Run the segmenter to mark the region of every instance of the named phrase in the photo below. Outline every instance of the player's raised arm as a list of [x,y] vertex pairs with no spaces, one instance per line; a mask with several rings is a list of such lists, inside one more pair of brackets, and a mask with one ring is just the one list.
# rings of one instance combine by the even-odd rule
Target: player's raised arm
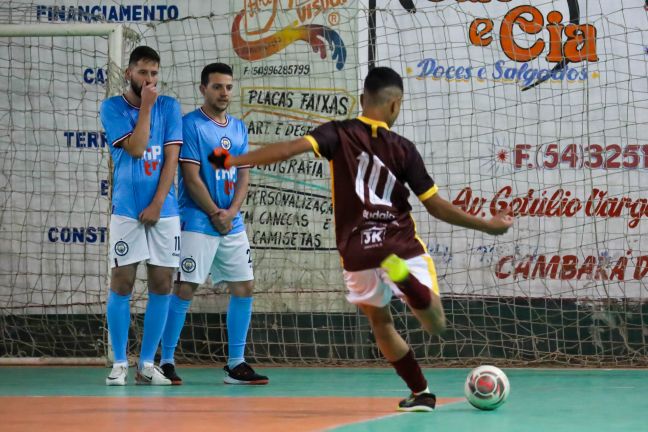
[[508,212],[500,212],[489,220],[484,219],[473,216],[463,211],[458,207],[440,197],[437,193],[422,201],[428,212],[433,216],[450,224],[485,232],[492,235],[500,235],[505,233],[513,223],[514,219]]
[[154,83],[145,83],[141,89],[141,103],[137,122],[132,134],[123,141],[122,146],[131,157],[137,158],[141,158],[146,150],[150,136],[150,126],[151,112],[158,95],[158,91]]
[[218,148],[209,157],[209,161],[217,168],[221,169],[235,166],[258,165],[265,165],[289,159],[299,154],[314,150],[311,142],[305,138],[299,138],[294,140],[274,143],[240,156],[232,156],[225,150]]

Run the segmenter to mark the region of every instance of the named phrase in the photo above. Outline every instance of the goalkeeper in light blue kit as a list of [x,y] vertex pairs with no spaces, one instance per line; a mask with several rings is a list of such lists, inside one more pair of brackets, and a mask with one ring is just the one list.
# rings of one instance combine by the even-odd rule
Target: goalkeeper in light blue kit
[[249,175],[247,167],[216,171],[206,159],[215,148],[223,148],[236,155],[248,153],[248,134],[243,122],[227,114],[233,87],[233,72],[229,65],[214,62],[202,70],[200,90],[205,100],[201,107],[183,117],[183,129],[184,143],[180,154],[179,199],[181,218],[181,262],[179,274],[180,283],[176,287],[170,303],[169,313],[162,341],[161,369],[172,384],[183,384],[175,369],[174,354],[190,303],[198,285],[204,282],[210,272],[214,283],[225,281],[231,294],[227,314],[228,354],[224,382],[228,384],[268,384],[268,377],[257,374],[245,361],[244,351],[252,310],[253,273],[249,242],[239,210],[247,194]]
[[137,384],[168,385],[172,384],[154,364],[154,356],[160,341],[168,312],[173,276],[179,264],[180,246],[180,226],[178,205],[173,184],[182,140],[182,117],[179,103],[171,97],[158,95],[157,87],[160,57],[151,47],[139,46],[131,54],[125,76],[130,85],[126,94],[108,98],[101,105],[100,118],[108,139],[114,168],[112,187],[112,207],[110,223],[110,247],[111,279],[106,314],[115,360],[111,373],[106,379],[106,385],[126,385],[128,371],[127,348],[130,319],[130,301],[139,261],[146,261],[148,274],[148,302],[145,315],[140,360],[136,380]]

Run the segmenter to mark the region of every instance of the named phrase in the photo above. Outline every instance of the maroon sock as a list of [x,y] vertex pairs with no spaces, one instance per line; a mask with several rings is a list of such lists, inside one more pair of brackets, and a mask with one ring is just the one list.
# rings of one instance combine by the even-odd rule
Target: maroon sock
[[424,310],[428,308],[431,302],[431,290],[412,275],[410,274],[404,281],[395,283],[407,298],[407,302],[413,309]]
[[411,348],[406,355],[397,361],[391,363],[398,375],[402,378],[413,393],[419,393],[423,391],[427,388],[427,382],[423,375],[420,367]]

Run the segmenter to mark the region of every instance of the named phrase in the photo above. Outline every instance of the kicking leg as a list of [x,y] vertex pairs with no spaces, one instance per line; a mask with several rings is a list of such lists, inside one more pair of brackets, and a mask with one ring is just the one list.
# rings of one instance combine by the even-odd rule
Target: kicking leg
[[405,296],[406,302],[425,330],[432,335],[437,335],[441,333],[445,330],[445,317],[439,293],[434,264],[429,256],[425,256],[428,274],[425,276],[431,279],[427,282],[433,286],[427,286],[411,273],[406,261],[394,255],[390,255],[380,266],[386,271],[388,276]]

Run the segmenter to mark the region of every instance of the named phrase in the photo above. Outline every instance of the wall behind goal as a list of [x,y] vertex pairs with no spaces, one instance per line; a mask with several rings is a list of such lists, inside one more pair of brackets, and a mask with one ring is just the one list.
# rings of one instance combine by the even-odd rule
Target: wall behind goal
[[[186,114],[202,103],[198,89],[200,69],[209,62],[222,61],[234,65],[236,94],[230,113],[245,120],[253,146],[301,136],[327,120],[355,117],[359,112],[359,97],[371,50],[378,65],[390,65],[406,78],[403,111],[394,129],[416,143],[443,196],[473,214],[486,217],[508,206],[518,215],[513,231],[499,239],[436,222],[415,205],[416,226],[435,260],[452,330],[436,352],[424,351],[427,357],[501,356],[509,358],[535,358],[567,348],[537,345],[493,353],[535,319],[516,313],[518,306],[502,307],[500,302],[526,302],[524,308],[543,316],[543,339],[568,326],[597,335],[625,325],[643,334],[643,312],[631,308],[610,319],[610,303],[644,300],[648,267],[645,239],[648,198],[642,185],[648,178],[648,80],[648,20],[643,1],[624,2],[560,0],[459,2],[454,0],[378,2],[375,48],[368,34],[368,2],[351,0],[311,1],[105,1],[12,1],[0,8],[0,23],[33,23],[124,22],[141,36],[125,45],[125,52],[139,44],[151,45],[161,53],[161,92],[178,98]],[[106,92],[106,40],[79,38],[0,39],[0,93],[10,95],[0,100],[1,203],[0,311],[6,315],[87,314],[100,323],[107,290],[108,152],[96,111]],[[250,193],[243,207],[255,268],[257,292],[254,310],[269,318],[252,329],[253,350],[269,353],[267,327],[280,333],[289,326],[300,330],[285,344],[320,343],[326,352],[311,357],[344,357],[343,348],[367,353],[366,325],[346,303],[334,238],[328,164],[324,160],[306,157],[252,170]],[[208,284],[200,288],[191,310],[196,314],[223,313],[228,301],[221,288]],[[143,271],[136,290],[135,309],[142,312],[146,293]],[[590,355],[576,335],[553,337],[566,344],[576,341],[575,355]],[[486,349],[471,348],[467,354],[457,347],[483,339]],[[188,328],[221,328],[220,323],[197,321]],[[589,317],[567,318],[563,311],[572,307]],[[496,336],[460,334],[482,329],[495,332]],[[422,336],[412,328],[406,335],[422,343]],[[199,345],[203,334],[190,336]]]

